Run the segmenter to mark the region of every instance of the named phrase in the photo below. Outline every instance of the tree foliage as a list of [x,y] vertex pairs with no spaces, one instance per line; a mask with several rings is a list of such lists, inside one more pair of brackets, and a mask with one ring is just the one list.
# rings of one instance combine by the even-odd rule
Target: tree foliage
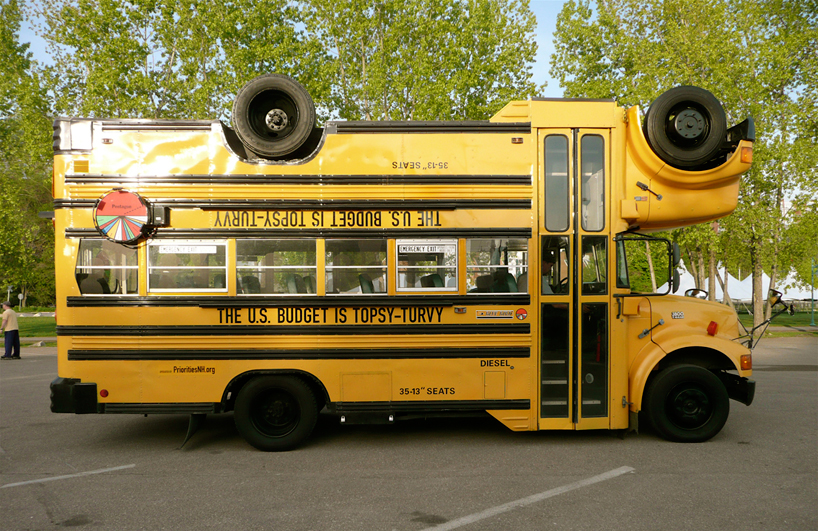
[[0,87],[0,229],[0,281],[4,292],[10,284],[28,298],[28,303],[50,303],[54,296],[53,253],[53,230],[50,221],[38,217],[38,212],[51,210],[51,129],[46,96],[27,45],[19,42],[21,16],[18,0],[7,0],[0,5],[0,53],[4,59],[0,64],[0,76],[4,80]]
[[[688,253],[721,258],[728,264],[746,263],[754,278],[754,311],[756,320],[761,320],[761,274],[763,270],[775,277],[789,272],[783,235],[807,217],[797,215],[788,205],[806,206],[816,195],[818,90],[815,86],[818,72],[818,13],[815,0],[759,0],[755,2],[714,2],[706,0],[597,0],[592,7],[588,0],[569,0],[558,17],[551,73],[561,81],[567,96],[612,97],[623,103],[646,105],[664,91],[676,85],[697,85],[712,91],[722,102],[731,125],[751,114],[755,119],[757,136],[753,167],[743,178],[737,211],[721,222],[717,238],[710,227],[686,230],[679,239],[688,246]],[[818,244],[812,239],[804,253],[816,254]]]
[[44,0],[31,8],[43,22],[38,31],[46,39],[54,63],[50,79],[58,112],[73,115],[127,118],[179,118],[200,119],[230,116],[232,97],[243,84],[259,74],[274,72],[290,75],[300,80],[319,101],[329,92],[325,72],[328,59],[322,45],[304,32],[301,11],[291,2],[283,0]]
[[455,0],[448,2],[431,2],[427,0],[380,0],[373,2],[358,0],[312,0],[305,2],[309,30],[330,48],[332,59],[332,88],[330,106],[341,118],[376,120],[486,119],[508,101],[533,96],[537,88],[531,80],[531,64],[537,51],[534,37],[535,21],[527,0]]

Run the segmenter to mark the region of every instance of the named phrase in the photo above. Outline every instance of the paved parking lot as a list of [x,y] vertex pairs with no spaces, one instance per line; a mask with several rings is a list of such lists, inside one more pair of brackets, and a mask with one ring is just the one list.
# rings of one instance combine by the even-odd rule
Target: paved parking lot
[[58,415],[50,413],[48,384],[56,375],[55,348],[23,348],[23,359],[0,364],[0,529],[19,530],[77,527],[124,530],[139,529],[413,530],[429,528],[475,530],[522,529],[621,529],[818,530],[818,338],[798,337],[762,341],[754,356],[758,386],[755,402],[750,408],[731,401],[731,414],[725,429],[707,444],[670,444],[644,428],[639,435],[596,432],[512,433],[490,419],[414,421],[391,426],[340,426],[330,415],[321,418],[317,431],[306,447],[293,452],[273,454],[256,451],[239,437],[230,414],[209,417],[201,430],[180,450],[188,423],[185,416]]

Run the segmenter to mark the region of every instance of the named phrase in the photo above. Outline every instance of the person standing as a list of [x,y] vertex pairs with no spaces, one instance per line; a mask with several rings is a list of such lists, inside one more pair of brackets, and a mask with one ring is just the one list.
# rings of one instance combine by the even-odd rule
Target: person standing
[[2,302],[3,311],[2,316],[2,325],[0,325],[0,330],[4,330],[5,348],[5,355],[1,357],[3,360],[12,359],[20,359],[20,342],[17,315],[9,301]]

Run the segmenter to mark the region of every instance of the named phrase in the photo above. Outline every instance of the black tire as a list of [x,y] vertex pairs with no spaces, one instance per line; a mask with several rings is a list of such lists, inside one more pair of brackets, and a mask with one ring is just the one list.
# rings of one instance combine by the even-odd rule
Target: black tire
[[261,376],[253,379],[242,388],[237,397],[234,409],[234,422],[240,434],[255,448],[265,451],[285,451],[297,447],[307,439],[315,427],[318,416],[318,408],[314,394],[305,382],[294,376]]
[[646,411],[651,424],[664,439],[680,442],[703,442],[715,436],[725,424],[729,414],[729,397],[725,387],[717,376],[708,370],[694,365],[677,365],[664,370],[655,376],[646,391]]
[[680,86],[667,91],[657,98],[649,108],[644,123],[644,131],[649,144],[656,155],[668,164],[679,169],[692,170],[705,165],[719,154],[726,132],[726,117],[720,102],[707,90],[691,86]]
[[269,158],[281,158],[297,150],[309,137],[315,125],[315,109],[313,101],[304,87],[294,80],[286,76],[277,74],[268,74],[254,79],[243,86],[236,96],[233,107],[233,124],[237,135],[246,148],[259,155]]

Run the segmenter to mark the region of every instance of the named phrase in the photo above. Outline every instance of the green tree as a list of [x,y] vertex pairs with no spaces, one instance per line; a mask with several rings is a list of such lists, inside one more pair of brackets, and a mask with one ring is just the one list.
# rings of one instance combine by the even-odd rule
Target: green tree
[[527,0],[456,0],[448,2],[431,2],[427,0],[380,0],[373,2],[358,0],[309,0],[304,3],[308,13],[307,22],[309,31],[328,46],[332,56],[332,81],[331,107],[340,118],[375,120],[415,120],[486,119],[511,99],[524,99],[535,94],[538,88],[531,80],[531,67],[536,51],[534,36],[535,20]]
[[4,286],[13,285],[25,296],[24,302],[39,304],[52,304],[54,300],[53,231],[50,221],[38,217],[38,212],[51,210],[51,129],[46,94],[27,45],[19,43],[19,33],[22,16],[17,0],[6,0],[0,6],[0,53],[5,58],[0,64],[0,76],[3,80],[0,90],[0,280]]
[[686,232],[685,239],[705,256],[722,256],[733,263],[748,262],[754,281],[753,306],[756,323],[763,319],[761,277],[763,269],[775,277],[781,265],[783,230],[792,221],[784,206],[816,195],[816,69],[818,42],[818,12],[815,1],[773,0],[728,3],[703,0],[597,0],[592,8],[588,1],[569,0],[558,18],[551,72],[560,82],[568,96],[613,97],[626,104],[646,104],[674,85],[697,85],[712,91],[723,102],[729,122],[736,123],[748,115],[755,117],[757,138],[752,169],[743,178],[737,212],[720,223],[719,239],[729,237],[732,244],[719,246],[707,229]]
[[44,0],[30,8],[43,22],[37,30],[48,43],[54,65],[49,72],[57,112],[73,115],[126,118],[168,118],[201,119],[230,116],[232,97],[243,84],[257,75],[273,71],[297,77],[320,102],[329,91],[323,72],[328,61],[322,45],[305,34],[299,8],[292,2],[280,0]]

